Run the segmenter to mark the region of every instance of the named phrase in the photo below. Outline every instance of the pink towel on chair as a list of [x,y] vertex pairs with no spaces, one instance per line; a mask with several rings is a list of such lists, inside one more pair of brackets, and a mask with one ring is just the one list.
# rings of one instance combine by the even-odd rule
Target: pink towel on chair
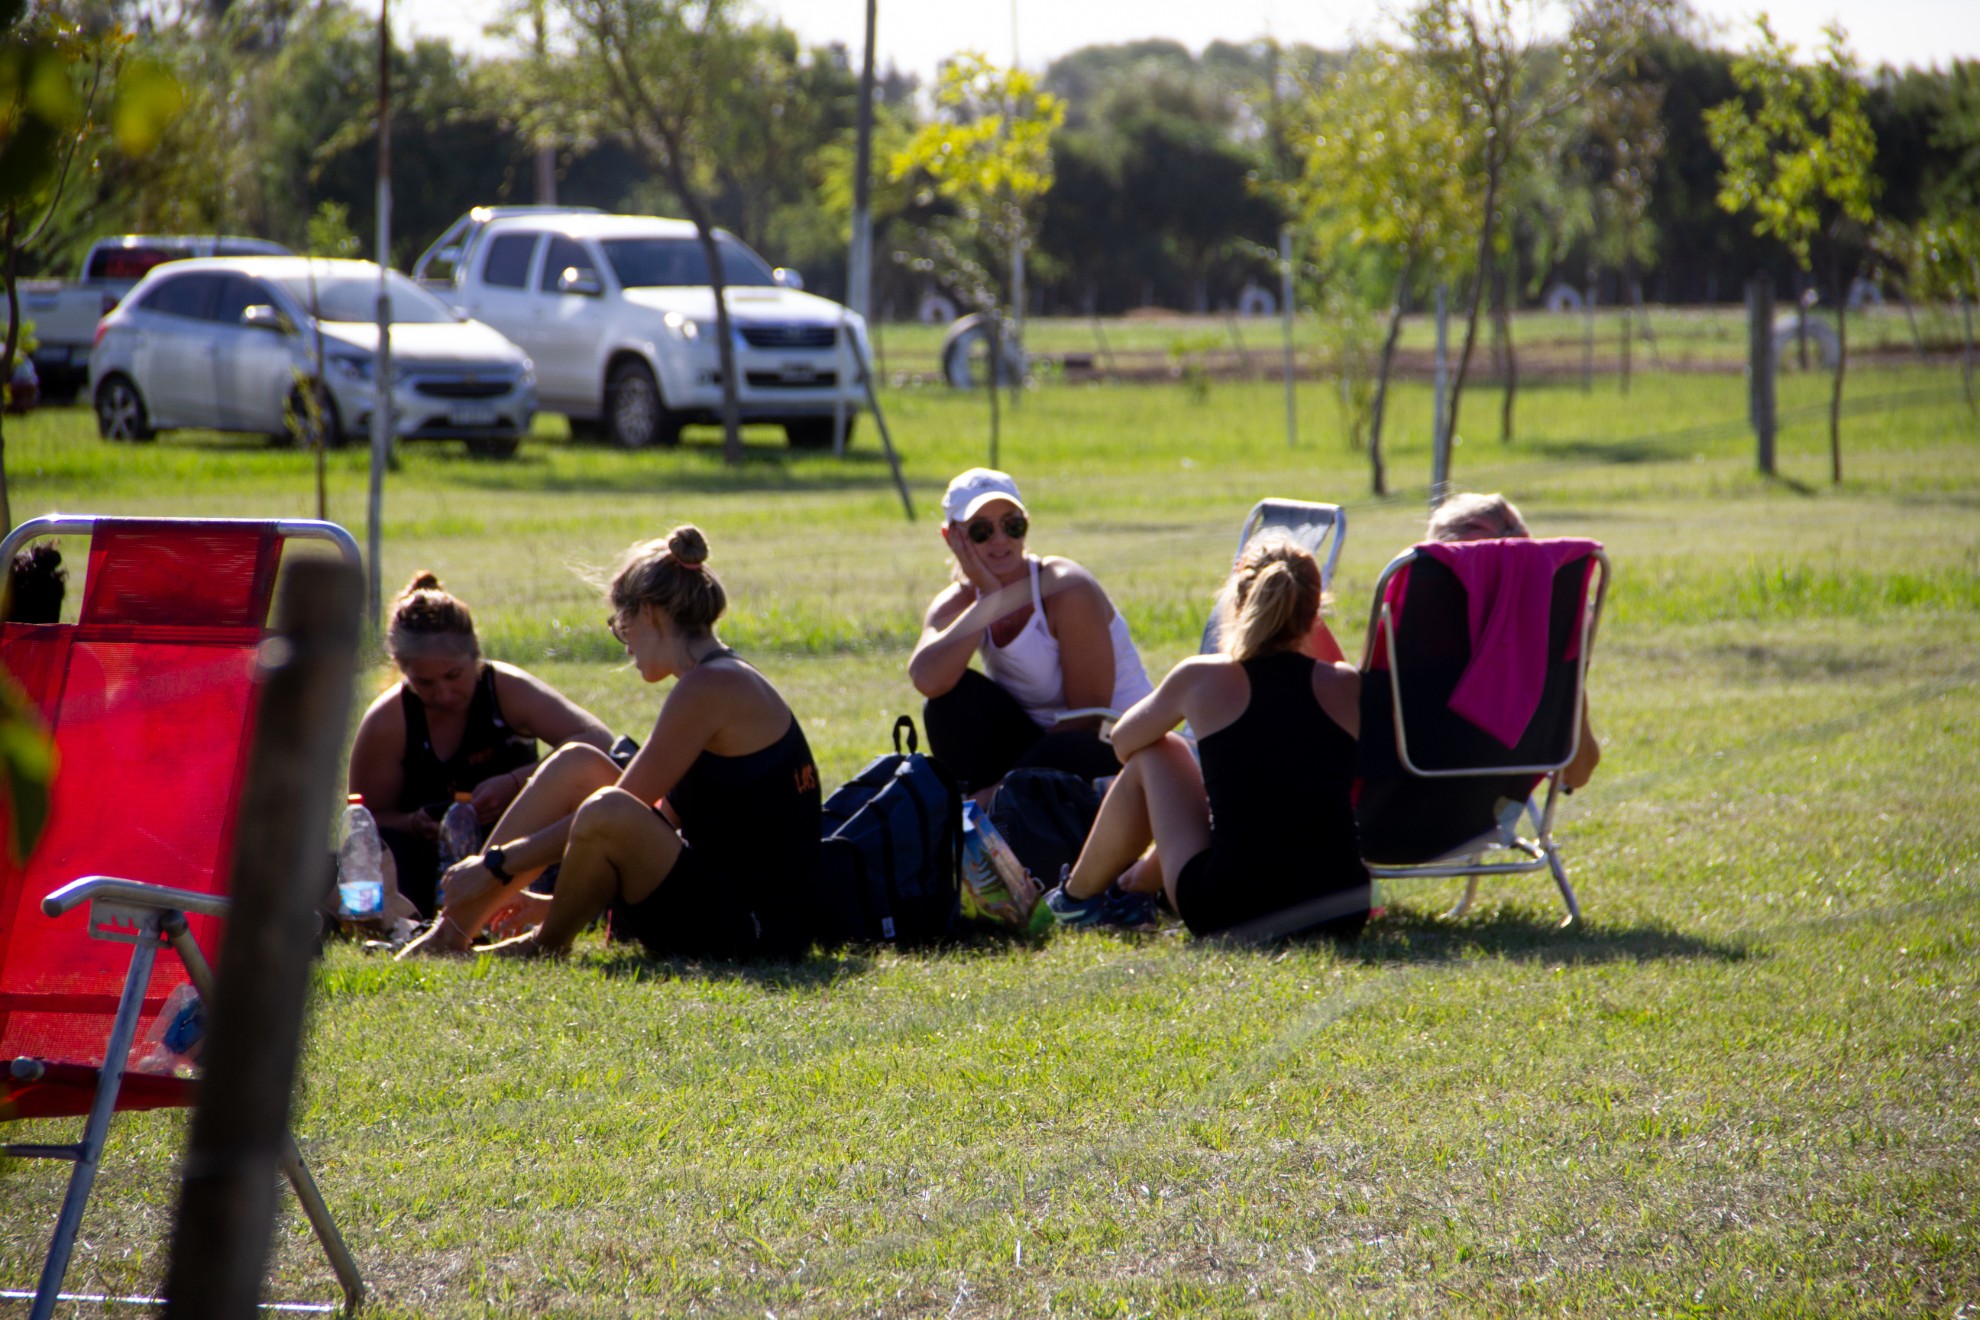
[[1547,679],[1549,626],[1554,578],[1561,565],[1599,550],[1599,543],[1588,539],[1561,538],[1542,540],[1510,539],[1460,543],[1423,543],[1416,548],[1445,565],[1457,576],[1468,595],[1468,625],[1472,657],[1447,703],[1451,710],[1511,748],[1518,744],[1539,705]]

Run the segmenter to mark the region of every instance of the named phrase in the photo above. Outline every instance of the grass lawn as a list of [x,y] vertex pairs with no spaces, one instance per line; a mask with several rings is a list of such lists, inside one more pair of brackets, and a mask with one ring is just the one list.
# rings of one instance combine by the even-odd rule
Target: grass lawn
[[[1754,476],[1738,375],[1639,376],[1630,395],[1558,385],[1522,394],[1518,442],[1498,444],[1496,396],[1468,396],[1456,481],[1509,493],[1538,531],[1601,538],[1617,574],[1592,671],[1603,769],[1567,806],[1563,833],[1587,920],[1565,933],[1545,878],[1490,884],[1471,918],[1442,921],[1457,881],[1390,889],[1388,914],[1357,945],[1237,952],[1177,938],[1058,934],[1034,947],[986,937],[935,955],[856,951],[777,969],[653,962],[587,944],[564,966],[395,965],[333,945],[320,970],[296,1129],[387,1316],[1496,1313],[1980,1315],[1980,433],[1951,366],[1852,370],[1843,486],[1828,486],[1824,379],[1784,377],[1781,479]],[[384,575],[389,590],[428,566],[475,606],[489,653],[539,670],[619,727],[644,735],[660,699],[617,661],[585,573],[680,520],[704,526],[734,603],[725,635],[784,686],[833,784],[882,748],[893,715],[917,708],[903,673],[919,610],[945,576],[931,518],[948,474],[985,456],[983,401],[909,388],[886,396],[921,520],[904,520],[867,421],[851,458],[790,454],[766,431],[734,470],[705,432],[674,452],[628,455],[567,443],[554,420],[509,464],[415,446],[387,488]],[[1200,404],[1179,387],[1056,386],[1005,412],[1002,460],[1024,485],[1038,547],[1093,567],[1127,615],[1154,672],[1190,651],[1246,507],[1268,493],[1342,501],[1351,523],[1336,586],[1341,637],[1358,654],[1375,576],[1422,525],[1428,395],[1406,384],[1391,415],[1392,497],[1370,499],[1362,458],[1342,448],[1329,384],[1301,389],[1302,442],[1286,446],[1278,388],[1216,382]],[[15,515],[49,511],[307,516],[316,510],[309,457],[197,434],[112,449],[77,411],[6,421]],[[121,1118],[70,1275],[75,1290],[127,1294],[159,1283],[183,1115]],[[67,1170],[0,1161],[0,1281],[30,1287]],[[272,1296],[330,1298],[335,1288],[292,1206],[279,1231]],[[363,538],[363,456],[331,456],[328,512]],[[24,1124],[9,1140],[67,1140],[68,1126]]]

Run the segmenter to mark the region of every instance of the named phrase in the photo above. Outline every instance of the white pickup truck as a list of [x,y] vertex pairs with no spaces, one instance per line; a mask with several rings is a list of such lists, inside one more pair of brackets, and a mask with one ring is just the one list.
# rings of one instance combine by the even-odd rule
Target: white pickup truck
[[[548,210],[489,219],[460,250],[451,284],[435,292],[517,343],[534,363],[540,407],[566,414],[577,433],[602,431],[623,448],[675,443],[686,424],[719,422],[722,399],[713,296],[703,249],[690,221]],[[732,235],[719,234],[743,421],[781,425],[792,448],[830,447],[840,415],[849,428],[865,397],[859,363],[870,360],[863,318],[837,303],[802,292]]]
[[98,323],[153,267],[177,259],[213,256],[286,255],[289,249],[265,240],[228,236],[171,236],[129,235],[99,239],[90,247],[77,281],[23,280],[19,286],[22,318],[34,324],[36,343],[32,356],[44,399],[71,400],[85,383]]

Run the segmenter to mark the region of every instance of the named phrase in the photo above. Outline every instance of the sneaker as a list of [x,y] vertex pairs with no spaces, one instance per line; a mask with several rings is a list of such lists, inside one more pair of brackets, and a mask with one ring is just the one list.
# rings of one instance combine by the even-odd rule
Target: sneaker
[[1043,902],[1060,926],[1096,926],[1105,924],[1107,892],[1088,898],[1075,898],[1068,893],[1062,877],[1061,884],[1044,894]]
[[1154,931],[1160,926],[1160,914],[1155,895],[1124,890],[1111,884],[1099,897],[1104,909],[1103,923],[1116,928],[1133,931]]
[[1062,871],[1061,884],[1044,895],[1044,902],[1060,925],[1111,928],[1135,931],[1154,930],[1160,923],[1153,895],[1126,892],[1112,884],[1098,895],[1083,899],[1072,896],[1066,890],[1066,874]]

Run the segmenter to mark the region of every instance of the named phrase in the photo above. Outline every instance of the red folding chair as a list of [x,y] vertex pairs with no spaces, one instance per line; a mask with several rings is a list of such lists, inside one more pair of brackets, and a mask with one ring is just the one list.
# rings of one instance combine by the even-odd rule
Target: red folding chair
[[[30,1314],[43,1320],[57,1301],[114,1111],[191,1105],[197,1081],[128,1071],[132,1050],[174,989],[189,982],[209,999],[231,872],[236,816],[258,711],[254,672],[285,544],[297,538],[326,542],[355,567],[358,551],[347,531],[326,522],[52,517],[25,522],[0,542],[0,565],[35,538],[86,534],[91,540],[77,623],[0,625],[0,661],[39,709],[54,739],[57,760],[46,829],[24,866],[0,857],[0,1060],[12,1060],[0,1085],[0,1119],[87,1117],[79,1142],[0,1146],[6,1156],[68,1160],[74,1167]],[[360,1274],[291,1138],[283,1166],[354,1310],[363,1296]],[[161,944],[179,956],[157,960]]]
[[[1466,877],[1468,886],[1450,916],[1462,915],[1475,898],[1479,877],[1551,871],[1571,925],[1581,913],[1552,829],[1565,770],[1580,744],[1588,661],[1608,582],[1608,557],[1595,541],[1512,539],[1457,545],[1418,544],[1388,564],[1376,585],[1363,664],[1356,788],[1361,851],[1374,878]],[[1512,650],[1523,663],[1492,665]],[[1470,559],[1462,572],[1450,561]]]

